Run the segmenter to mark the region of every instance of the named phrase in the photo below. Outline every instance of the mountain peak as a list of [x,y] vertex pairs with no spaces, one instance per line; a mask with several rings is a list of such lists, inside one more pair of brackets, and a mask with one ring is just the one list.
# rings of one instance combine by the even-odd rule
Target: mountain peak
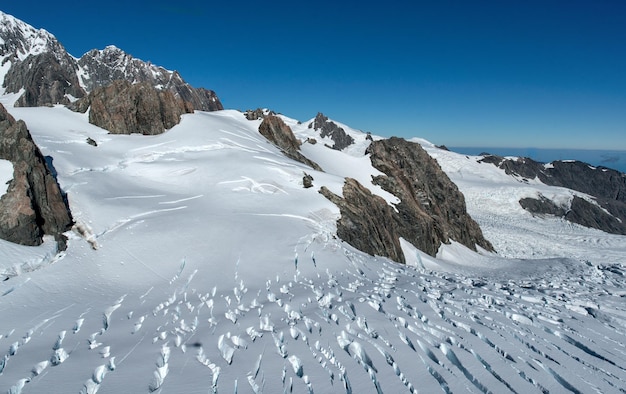
[[84,96],[98,87],[104,87],[116,80],[124,80],[133,84],[147,82],[159,90],[169,90],[197,110],[209,111],[223,109],[221,103],[213,91],[200,88],[196,89],[187,84],[178,73],[136,58],[114,45],[109,45],[103,49],[93,49],[86,53],[79,59],[71,56],[52,34],[43,29],[37,29],[10,15],[1,12],[0,17],[0,61],[4,67],[0,69],[1,94],[25,92],[14,102],[16,106],[36,106],[56,104],[68,104]]
[[53,51],[61,46],[54,35],[43,29],[37,29],[30,25],[10,15],[0,11],[0,42],[3,47],[0,56],[5,59],[8,56],[14,59],[23,60],[30,55],[36,55],[41,53]]

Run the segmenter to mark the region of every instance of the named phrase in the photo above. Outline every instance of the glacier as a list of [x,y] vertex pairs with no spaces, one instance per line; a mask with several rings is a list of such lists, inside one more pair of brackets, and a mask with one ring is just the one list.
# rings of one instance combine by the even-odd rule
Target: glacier
[[[299,139],[316,138],[322,143],[301,145],[303,153],[327,171],[320,172],[287,158],[257,132],[260,120],[249,121],[239,111],[229,110],[183,115],[181,124],[158,136],[114,135],[88,123],[87,115],[72,112],[63,107],[7,108],[16,119],[23,119],[44,154],[50,156],[77,222],[65,252],[57,252],[53,239],[36,248],[0,242],[0,392],[160,393],[259,392],[376,393],[624,392],[626,385],[626,237],[577,226],[556,218],[532,216],[518,205],[519,197],[539,193],[565,199],[571,191],[534,182],[524,183],[492,166],[418,140],[464,193],[469,211],[499,253],[476,253],[458,244],[443,245],[434,258],[403,242],[407,265],[364,254],[336,238],[338,208],[316,191],[323,185],[339,194],[346,176],[355,177],[393,206],[394,197],[371,184],[371,174],[378,174],[363,154],[368,143],[364,133],[341,125],[357,142],[345,151],[330,150],[307,124],[282,116]],[[302,188],[303,172],[313,175],[313,188]]]

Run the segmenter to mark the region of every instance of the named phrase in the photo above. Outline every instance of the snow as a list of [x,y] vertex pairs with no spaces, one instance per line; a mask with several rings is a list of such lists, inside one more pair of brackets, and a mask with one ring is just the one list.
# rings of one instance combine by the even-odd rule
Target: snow
[[13,164],[9,161],[0,159],[0,197],[7,192],[8,187],[8,183],[13,179]]
[[[324,174],[289,159],[257,132],[259,121],[248,121],[239,111],[198,112],[183,116],[181,123],[159,136],[111,135],[87,122],[87,116],[54,106],[50,108],[7,108],[18,119],[23,119],[44,154],[51,156],[80,230],[69,232],[68,250],[58,255],[51,239],[35,249],[0,241],[0,310],[0,392],[158,392],[162,393],[251,392],[524,392],[617,392],[626,385],[626,308],[624,304],[626,237],[610,235],[557,220],[530,216],[515,203],[520,195],[567,196],[567,191],[509,177],[494,166],[425,145],[466,195],[469,211],[478,220],[499,254],[476,253],[454,242],[441,247],[437,259],[424,254],[402,239],[401,243],[410,267],[358,252],[335,237],[338,209],[316,191],[322,186],[339,191],[347,174],[365,182],[375,171],[362,156],[366,142],[346,154],[317,145],[303,144],[302,151],[328,171]],[[313,175],[314,188],[302,188],[303,172]],[[294,130],[300,139],[312,132],[304,124]],[[88,136],[98,142],[97,148],[86,143]]]

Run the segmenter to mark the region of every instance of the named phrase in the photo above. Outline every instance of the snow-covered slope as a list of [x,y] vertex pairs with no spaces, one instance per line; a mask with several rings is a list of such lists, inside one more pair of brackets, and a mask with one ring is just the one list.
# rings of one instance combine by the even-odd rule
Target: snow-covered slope
[[[55,254],[53,241],[33,249],[0,242],[0,357],[0,392],[25,393],[74,392],[94,393],[319,392],[429,392],[621,392],[626,385],[626,307],[624,303],[626,239],[555,220],[536,218],[515,207],[518,196],[534,189],[566,195],[568,191],[518,183],[492,166],[474,164],[463,157],[424,144],[466,195],[468,207],[500,254],[479,255],[455,244],[443,246],[436,260],[403,243],[410,267],[366,255],[341,242],[334,234],[338,209],[316,191],[323,185],[340,192],[345,175],[365,179],[376,170],[361,156],[367,144],[364,135],[346,127],[358,143],[349,154],[305,142],[301,150],[328,171],[323,174],[287,158],[257,132],[260,121],[248,121],[237,111],[198,112],[183,116],[181,124],[159,136],[111,135],[87,122],[86,116],[61,108],[10,108],[14,116],[25,121],[44,154],[51,156],[60,183],[68,195],[77,225],[65,253]],[[314,137],[306,126],[285,117],[299,138]],[[303,172],[313,175],[313,189],[302,188]]]

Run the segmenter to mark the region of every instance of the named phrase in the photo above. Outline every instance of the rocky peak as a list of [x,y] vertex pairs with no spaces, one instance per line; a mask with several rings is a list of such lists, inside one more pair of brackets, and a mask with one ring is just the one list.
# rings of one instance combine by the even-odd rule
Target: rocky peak
[[8,61],[23,60],[30,55],[35,55],[47,52],[58,54],[64,51],[62,46],[53,35],[43,29],[36,29],[14,17],[0,11],[0,56],[3,57],[3,62]]
[[341,150],[354,143],[354,139],[346,133],[344,129],[339,126],[321,113],[318,113],[313,122],[308,125],[308,127],[320,131],[320,136],[323,138],[328,136],[333,140],[334,144],[331,149]]
[[399,262],[404,262],[404,258],[400,250],[399,238],[402,237],[424,252],[434,256],[442,243],[450,243],[451,239],[475,250],[477,245],[487,250],[493,250],[492,245],[485,239],[479,226],[467,213],[464,196],[442,170],[436,161],[418,144],[395,137],[372,142],[366,151],[374,167],[386,175],[374,177],[373,182],[400,199],[394,210],[382,198],[373,195],[355,180],[346,180],[343,191],[344,198],[335,195],[326,190],[320,190],[324,195],[340,207],[341,217],[337,224],[339,236],[357,248],[370,254],[388,257]]
[[25,92],[17,101],[15,106],[33,106],[57,104],[68,104],[71,97],[83,97],[84,91],[78,84],[76,73],[78,69],[75,59],[71,57],[53,35],[42,29],[38,30],[27,24],[7,14],[0,13],[0,55],[1,63],[6,71],[0,77],[5,93],[17,93],[23,88]]
[[273,144],[280,148],[286,156],[305,164],[317,170],[322,171],[319,165],[305,157],[299,150],[301,143],[297,140],[290,127],[289,128],[279,116],[266,114],[263,120],[259,127],[259,132]]
[[124,80],[133,83],[139,83],[146,82],[160,90],[169,90],[186,102],[190,102],[195,110],[211,111],[224,109],[215,92],[201,88],[194,88],[184,81],[177,71],[171,71],[136,58],[120,49],[114,46],[107,46],[104,50],[93,49],[82,56],[77,62],[80,69],[80,83],[88,92],[96,88],[106,86],[117,80]]
[[43,235],[53,235],[57,240],[60,249],[65,249],[65,239],[63,232],[68,231],[73,222],[67,202],[43,155],[32,139],[24,121],[15,121],[2,105],[0,105],[0,158],[11,161],[14,169],[13,178],[10,182],[7,191],[0,199],[0,238],[13,242],[28,245],[41,245]]
[[224,109],[215,92],[202,88],[193,88],[175,71],[170,71],[135,58],[114,46],[109,46],[102,50],[95,49],[88,52],[79,59],[72,57],[53,35],[42,29],[37,29],[7,14],[0,13],[0,62],[7,74],[0,74],[0,78],[7,93],[16,93],[23,89],[26,93],[16,102],[16,106],[36,106],[58,104],[68,104],[76,98],[82,97],[96,88],[106,86],[117,80],[125,80],[132,83],[147,82],[160,90],[169,90],[184,101],[190,103],[195,110],[211,111]]

